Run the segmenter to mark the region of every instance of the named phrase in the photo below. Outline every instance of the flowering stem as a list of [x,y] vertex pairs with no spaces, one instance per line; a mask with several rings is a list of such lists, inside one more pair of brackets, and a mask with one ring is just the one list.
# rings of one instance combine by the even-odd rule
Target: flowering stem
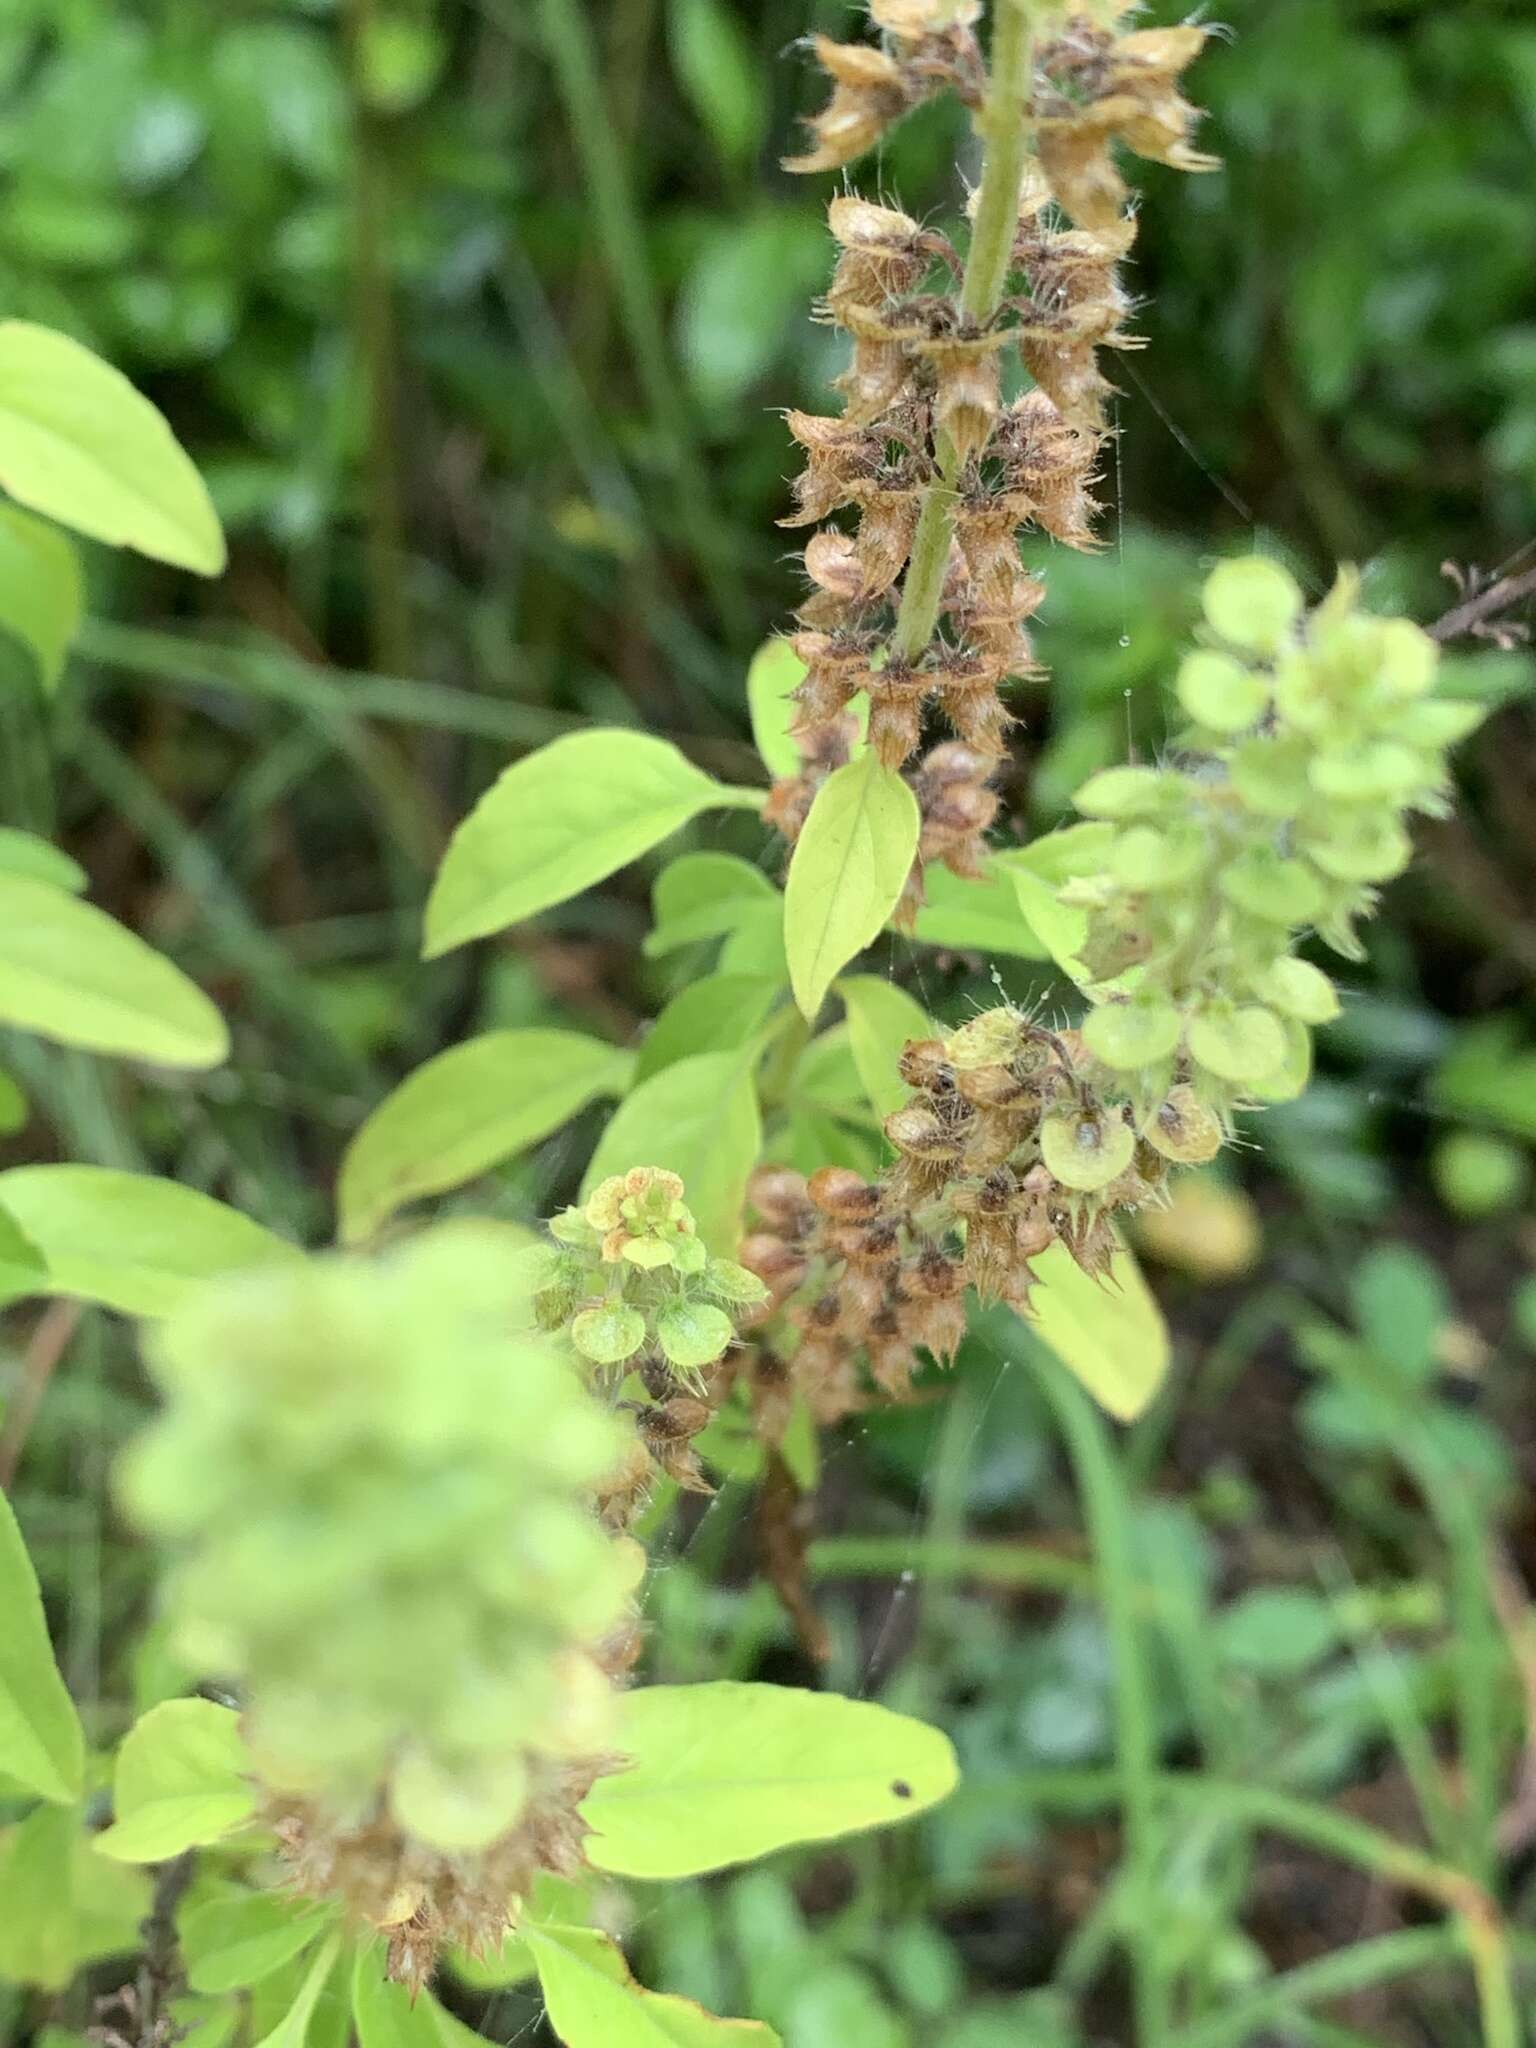
[[[996,0],[989,91],[978,123],[986,143],[986,158],[960,298],[961,310],[982,324],[996,312],[1008,273],[1018,214],[1018,193],[1026,152],[1026,125],[1031,83],[1031,0]],[[897,655],[914,661],[931,639],[938,617],[953,527],[955,491],[961,463],[947,441],[940,449],[940,474],[925,493],[906,575],[894,642]]]

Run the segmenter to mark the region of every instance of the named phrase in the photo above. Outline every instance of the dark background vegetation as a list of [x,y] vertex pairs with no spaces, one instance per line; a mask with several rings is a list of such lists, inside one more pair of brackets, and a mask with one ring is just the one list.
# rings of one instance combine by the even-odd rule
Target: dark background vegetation
[[[492,945],[424,968],[415,957],[424,885],[454,820],[512,754],[592,719],[662,731],[739,780],[754,777],[741,690],[746,658],[796,600],[780,407],[825,405],[837,347],[807,310],[827,271],[826,180],[792,181],[776,165],[816,87],[791,45],[853,11],[818,0],[13,0],[0,21],[0,304],[89,340],[158,399],[204,468],[233,540],[230,575],[210,588],[98,550],[91,624],[55,712],[6,698],[6,816],[60,832],[97,892],[213,989],[236,1026],[230,1069],[166,1085],[20,1040],[5,1051],[36,1103],[11,1152],[169,1171],[317,1243],[340,1145],[393,1079],[473,1026],[565,1020],[629,1041],[692,967],[642,959],[646,877],[636,872]],[[1536,1574],[1536,1228],[1526,1191],[1536,1127],[1536,724],[1528,656],[1483,650],[1466,680],[1501,704],[1462,756],[1461,806],[1388,899],[1306,1099],[1255,1121],[1235,1172],[1164,1232],[1159,1282],[1178,1340],[1173,1386],[1128,1440],[1138,1595],[1154,1625],[1159,1723],[1172,1764],[1289,1785],[1418,1842],[1482,1799],[1507,1805],[1502,1882],[1524,1924],[1534,1825],[1511,1776]],[[1165,733],[1164,689],[1202,562],[1260,539],[1320,593],[1339,559],[1362,564],[1373,600],[1431,621],[1457,597],[1441,565],[1490,572],[1536,546],[1536,23],[1522,0],[1234,0],[1192,83],[1223,171],[1197,180],[1138,166],[1143,353],[1125,359],[1100,556],[1046,558],[1048,687],[1029,687],[1010,790],[1020,830],[1055,822],[1082,776]],[[957,1733],[969,1788],[910,1834],[627,1905],[650,1980],[774,2020],[792,2048],[1063,2048],[1129,2039],[1119,1976],[1110,1661],[1076,1505],[1027,1372],[979,1342],[944,1399],[856,1430],[828,1456],[817,1569],[845,1688],[883,1688]],[[70,1681],[109,1731],[132,1694],[144,1572],[104,1508],[104,1466],[143,1396],[121,1337],[61,1309],[14,1318],[0,1372],[18,1504],[60,1616]],[[1217,1811],[1168,1843],[1166,1941],[1216,1988],[1415,1922],[1419,1908],[1338,1861],[1222,1829]],[[807,1675],[752,1566],[748,1490],[730,1485],[696,1530],[677,1528],[655,1587],[654,1667],[665,1676]],[[1435,1416],[1471,1519],[1459,1537],[1498,1561],[1507,1642],[1470,1644],[1449,1615],[1447,1538],[1397,1457],[1401,1403]],[[1331,2005],[1326,2028],[1253,2039],[1453,2045],[1479,2039],[1464,1971],[1426,1972]],[[917,211],[952,212],[973,144],[950,108],[919,114],[857,178]],[[536,1214],[570,1190],[590,1129],[508,1169],[491,1194],[505,1214]],[[881,961],[950,1012],[988,989],[983,963],[940,964],[898,942]],[[1467,1758],[1452,1703],[1487,1680],[1500,1760]],[[757,857],[763,838],[741,820],[701,829]],[[484,2024],[508,2040],[530,2011],[508,1994]]]

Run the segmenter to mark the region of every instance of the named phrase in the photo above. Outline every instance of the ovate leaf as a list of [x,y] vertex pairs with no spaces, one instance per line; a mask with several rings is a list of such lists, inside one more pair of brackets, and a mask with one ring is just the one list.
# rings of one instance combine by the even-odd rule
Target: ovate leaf
[[189,1987],[199,1993],[220,1994],[257,1983],[297,1955],[334,1918],[335,1908],[289,1897],[282,1893],[231,1886],[210,1898],[204,1898],[182,1910],[177,1928]]
[[180,970],[103,912],[44,881],[0,873],[0,1021],[33,1030],[61,1043],[177,1067],[207,1068],[227,1055],[228,1039],[224,1022],[211,1002]]
[[686,854],[669,863],[658,876],[653,892],[654,925],[643,946],[648,957],[656,957],[689,943],[729,934],[763,905],[777,903],[777,892],[762,871],[734,855],[703,852]]
[[1120,1420],[1131,1420],[1143,1411],[1161,1384],[1170,1359],[1167,1326],[1130,1250],[1118,1247],[1108,1279],[1098,1281],[1085,1273],[1059,1241],[1031,1262],[1039,1283],[1032,1296],[1030,1320],[1035,1330],[1103,1407]]
[[79,1799],[82,1790],[84,1746],[79,1720],[55,1663],[35,1574],[7,1498],[0,1492],[0,1772],[50,1801],[68,1803]]
[[0,1305],[33,1294],[46,1286],[46,1263],[37,1248],[25,1235],[9,1212],[0,1207]]
[[948,1796],[959,1775],[953,1749],[942,1732],[868,1701],[766,1685],[722,1683],[648,1687],[624,1695],[615,1749],[631,1760],[629,1768],[599,1780],[581,1810],[593,1833],[586,1846],[590,1862],[599,1869],[638,1878],[669,1879],[720,1869],[796,1843],[815,1842],[900,1821]]
[[723,786],[692,764],[671,744],[641,732],[598,728],[559,739],[506,769],[457,829],[437,875],[426,910],[425,952],[429,959],[569,899],[650,849],[706,808],[758,807],[762,793]]
[[338,1189],[342,1241],[364,1241],[406,1203],[462,1185],[552,1133],[597,1095],[621,1093],[634,1057],[611,1045],[571,1031],[531,1029],[494,1032],[464,1042],[428,1061],[396,1088],[364,1122],[343,1156]]
[[[718,1252],[730,1254],[739,1238],[745,1183],[756,1162],[762,1134],[748,1051],[705,1053],[683,1058],[643,1082],[628,1095],[610,1120],[583,1177],[583,1196],[605,1178],[642,1165],[666,1167],[681,1175],[701,1236]],[[0,1175],[0,1199],[4,1198],[4,1177]]]
[[46,1805],[39,1807],[16,1827],[0,1851],[0,1896],[5,1902],[0,1918],[0,1973],[8,1980],[58,1992],[68,1983],[76,1968],[75,1864],[80,1831],[80,1810],[70,1806]]
[[530,1925],[524,1931],[537,1968],[551,2026],[567,2048],[778,2048],[778,2036],[760,2022],[719,2019],[689,1999],[645,1991],[631,1976],[620,1952],[606,1935],[591,1929],[552,1924]]
[[[140,1947],[150,1889],[146,1873],[107,1862],[95,1855],[81,1807],[49,1804],[38,1806],[12,1830],[0,1833],[0,1979],[56,1991],[66,1986],[83,1965],[108,1957],[131,1954]],[[33,2036],[38,2048],[74,2043],[84,2048],[84,2038],[46,2027]]]
[[883,769],[874,753],[866,753],[833,773],[821,787],[795,847],[786,887],[785,942],[792,988],[803,1014],[815,1017],[833,979],[883,928],[902,891],[916,850],[919,822],[916,798],[900,776]]
[[205,487],[159,411],[116,370],[66,335],[28,322],[0,320],[0,484],[24,506],[102,540],[205,575],[221,573],[226,557],[222,532]]
[[[800,769],[800,749],[789,733],[800,710],[792,694],[806,678],[807,667],[787,639],[775,636],[760,647],[747,668],[746,691],[753,736],[760,758],[775,779],[794,777]],[[861,738],[868,728],[868,696],[860,691],[846,709],[857,721]]]
[[894,984],[873,976],[850,976],[838,981],[837,990],[844,1002],[853,1059],[870,1105],[882,1118],[903,1106],[911,1091],[899,1073],[897,1064],[907,1040],[929,1038],[932,1028],[928,1015],[912,997]]
[[66,853],[34,834],[10,827],[0,827],[0,876],[18,876],[47,884],[73,894],[82,892],[88,883],[85,871]]
[[215,1842],[247,1822],[256,1807],[255,1790],[248,1777],[249,1763],[235,1711],[206,1700],[190,1698],[162,1702],[140,1718],[122,1741],[114,1776],[114,1824],[96,1839],[98,1852],[125,1863],[162,1862],[194,1846]]
[[33,659],[42,688],[50,693],[58,682],[66,653],[80,622],[83,605],[83,584],[78,555],[67,535],[11,504],[0,503],[0,628],[21,642]]
[[444,2048],[443,2012],[429,1992],[417,1997],[405,1986],[388,1980],[385,1975],[385,1952],[383,1944],[375,1942],[359,1948],[354,1967],[352,1987],[352,2012],[359,2048]]
[[976,951],[988,957],[1000,954],[1031,959],[1047,958],[1047,949],[1037,937],[1023,911],[1010,875],[1000,865],[990,864],[979,881],[958,877],[940,865],[929,866],[924,876],[925,904],[917,915],[913,936],[924,943],[964,951]]
[[766,976],[720,973],[703,977],[683,990],[666,1005],[640,1046],[634,1074],[639,1082],[686,1056],[703,1052],[728,1050],[746,1044],[763,1025],[780,991],[781,984]]
[[1088,971],[1077,955],[1088,934],[1088,919],[1083,909],[1061,903],[1055,887],[1030,869],[1010,866],[1006,871],[1014,887],[1021,912],[1038,941],[1058,967],[1080,986],[1088,981]]
[[753,736],[761,759],[774,778],[793,777],[800,767],[800,750],[788,731],[799,710],[791,695],[804,680],[808,669],[787,639],[776,637],[765,642],[754,655],[748,669],[746,686]]
[[335,1933],[317,1950],[294,1996],[274,2026],[256,2043],[256,2048],[304,2048],[317,2004],[341,1952],[341,1936]]
[[191,1286],[211,1277],[299,1256],[295,1248],[238,1212],[197,1191],[165,1179],[84,1165],[35,1165],[0,1172],[0,1202],[44,1259],[47,1277],[35,1292],[81,1297],[131,1315],[156,1316],[170,1313]]

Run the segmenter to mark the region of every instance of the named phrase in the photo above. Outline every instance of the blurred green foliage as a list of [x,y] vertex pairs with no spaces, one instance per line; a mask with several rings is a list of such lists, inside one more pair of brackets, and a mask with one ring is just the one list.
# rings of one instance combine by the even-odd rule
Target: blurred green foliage
[[[15,0],[0,19],[0,298],[97,346],[161,403],[207,474],[234,543],[231,576],[207,592],[124,558],[91,561],[95,616],[46,728],[59,826],[105,902],[183,962],[236,1019],[232,1067],[174,1088],[20,1041],[3,1049],[35,1105],[16,1154],[155,1166],[302,1237],[322,1229],[340,1147],[392,1079],[477,1026],[566,1025],[626,1043],[703,970],[698,948],[642,956],[646,876],[628,875],[482,957],[418,963],[419,904],[449,825],[511,755],[590,718],[668,733],[727,780],[749,780],[744,662],[802,588],[779,516],[791,463],[779,407],[826,405],[836,345],[806,314],[831,254],[819,211],[834,185],[776,169],[817,89],[791,45],[812,26],[846,30],[858,10],[828,0]],[[1536,740],[1528,654],[1470,650],[1455,686],[1501,705],[1463,758],[1462,806],[1389,899],[1305,1098],[1249,1120],[1247,1164],[1270,1250],[1241,1289],[1164,1283],[1181,1355],[1174,1391],[1126,1438],[1123,1469],[1157,1740],[1172,1769],[1339,1800],[1454,1858],[1517,1736],[1516,1687],[1465,1596],[1467,1559],[1498,1544],[1530,1575],[1536,1283],[1528,1187],[1536,1124]],[[1536,540],[1536,32],[1526,0],[1234,0],[1192,80],[1222,172],[1192,180],[1138,165],[1143,353],[1125,358],[1100,555],[1044,551],[1043,684],[1025,684],[1009,810],[1043,830],[1093,769],[1167,745],[1167,683],[1203,558],[1260,532],[1316,591],[1341,556],[1361,562],[1371,600],[1431,619],[1455,599],[1441,563],[1491,570]],[[829,1448],[811,1567],[838,1646],[832,1681],[944,1721],[964,1748],[968,1788],[900,1842],[749,1874],[629,1909],[654,1982],[782,2024],[792,2048],[1068,2048],[1126,2037],[1123,1998],[1095,1984],[1117,1924],[1115,1648],[1046,1405],[1028,1372],[978,1340],[945,1399],[868,1420]],[[77,1697],[105,1735],[165,1652],[136,1646],[145,1571],[105,1518],[103,1471],[143,1401],[116,1334],[89,1316],[30,1429],[17,1491]],[[1312,1851],[1275,1851],[1219,1804],[1172,1828],[1161,1909],[1170,1946],[1237,2013],[1267,1965],[1302,1964],[1384,1907],[1374,1881]],[[750,1555],[747,1489],[728,1481],[721,1506],[675,1526],[652,1594],[657,1677],[806,1676]],[[1220,2038],[1458,2047],[1478,2039],[1459,1978],[1367,1989],[1333,2030]],[[858,178],[920,213],[954,208],[973,144],[951,108],[913,117]],[[526,1218],[570,1196],[599,1125],[593,1111],[494,1180],[490,1206]],[[932,967],[898,943],[879,964],[954,1012],[992,993],[985,962]],[[829,1157],[868,1160],[873,1134],[839,1121],[836,1076],[801,1075]],[[14,1418],[38,1369],[35,1333],[10,1330],[0,1384]],[[697,827],[694,846],[762,858],[750,819]],[[468,2015],[505,2040],[530,2017],[513,1992]],[[1047,970],[1007,961],[1009,993],[1059,1004]],[[1532,1926],[1531,1877],[1514,1863],[1509,1909]]]

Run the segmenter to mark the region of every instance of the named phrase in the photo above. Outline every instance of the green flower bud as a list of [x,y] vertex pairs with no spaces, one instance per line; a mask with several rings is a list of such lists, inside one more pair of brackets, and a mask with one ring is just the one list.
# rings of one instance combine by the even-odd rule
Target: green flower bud
[[1131,1128],[1117,1112],[1072,1108],[1053,1113],[1041,1122],[1039,1139],[1042,1157],[1049,1170],[1062,1185],[1081,1192],[1096,1192],[1120,1176],[1132,1163],[1136,1142]]
[[656,1336],[665,1357],[673,1367],[686,1374],[706,1367],[720,1358],[735,1336],[731,1318],[721,1309],[709,1303],[679,1299],[662,1308],[656,1317]]
[[1207,857],[1206,841],[1198,831],[1187,826],[1164,830],[1148,825],[1135,825],[1117,835],[1110,857],[1111,872],[1129,888],[1154,891],[1174,889],[1198,875]]
[[1272,847],[1255,848],[1221,870],[1217,884],[1227,900],[1252,916],[1287,927],[1298,927],[1312,922],[1324,907],[1325,892],[1317,877],[1303,861],[1281,857]]
[[614,1300],[576,1315],[570,1326],[571,1338],[578,1351],[592,1363],[605,1366],[622,1363],[637,1354],[647,1338],[645,1318],[638,1310]]
[[1247,730],[1262,716],[1269,702],[1270,688],[1265,678],[1226,655],[1202,649],[1186,656],[1179,668],[1176,687],[1181,706],[1193,720],[1217,733],[1230,734]]
[[1421,698],[1432,689],[1439,658],[1438,645],[1428,634],[1407,619],[1386,619],[1379,622],[1377,677],[1383,690],[1392,697],[1401,700]]
[[1191,1054],[1208,1071],[1223,1080],[1240,1084],[1255,1084],[1284,1060],[1288,1044],[1279,1019],[1268,1009],[1252,1004],[1240,1005],[1217,1000],[1196,1014],[1189,1024],[1187,1039]]
[[1325,873],[1341,881],[1361,883],[1383,882],[1402,872],[1411,861],[1412,847],[1405,831],[1392,815],[1368,815],[1349,818],[1335,814],[1308,829],[1305,848],[1309,858]]
[[629,1238],[622,1246],[621,1257],[631,1264],[644,1270],[653,1270],[660,1267],[670,1266],[674,1263],[675,1251],[673,1245],[654,1237]]
[[1313,788],[1321,794],[1347,802],[1400,802],[1422,786],[1424,779],[1421,761],[1411,748],[1393,741],[1379,740],[1348,749],[1318,753],[1307,771]]
[[1489,706],[1460,700],[1435,698],[1417,702],[1401,710],[1396,716],[1393,729],[1404,743],[1438,752],[1458,743],[1478,727],[1488,715]]
[[1230,774],[1233,787],[1246,806],[1263,817],[1286,819],[1296,816],[1313,794],[1308,772],[1312,753],[1305,740],[1288,736],[1255,738],[1241,743],[1230,759]]
[[1115,819],[1153,815],[1166,810],[1177,798],[1179,778],[1150,767],[1124,766],[1103,770],[1091,777],[1075,794],[1074,803],[1088,817]]
[[1253,990],[1272,1008],[1305,1024],[1318,1025],[1328,1022],[1339,1014],[1340,1006],[1337,992],[1329,976],[1310,962],[1289,955],[1275,961],[1252,981]]
[[1304,1092],[1311,1078],[1312,1050],[1311,1034],[1306,1025],[1291,1017],[1277,1019],[1282,1034],[1283,1046],[1281,1059],[1258,1078],[1247,1083],[1249,1093],[1261,1101],[1278,1103],[1294,1100]]
[[561,1211],[550,1220],[547,1227],[559,1244],[583,1251],[595,1248],[600,1240],[600,1233],[591,1224],[581,1209],[570,1207]]
[[1171,1057],[1180,1040],[1183,1020],[1173,1004],[1154,995],[1141,1000],[1109,1002],[1090,1011],[1082,1026],[1082,1037],[1095,1056],[1114,1069],[1134,1071]]
[[1202,604],[1207,620],[1218,635],[1233,646],[1261,654],[1275,654],[1290,636],[1302,609],[1302,595],[1295,581],[1282,566],[1259,555],[1222,562],[1208,577],[1202,591]]

